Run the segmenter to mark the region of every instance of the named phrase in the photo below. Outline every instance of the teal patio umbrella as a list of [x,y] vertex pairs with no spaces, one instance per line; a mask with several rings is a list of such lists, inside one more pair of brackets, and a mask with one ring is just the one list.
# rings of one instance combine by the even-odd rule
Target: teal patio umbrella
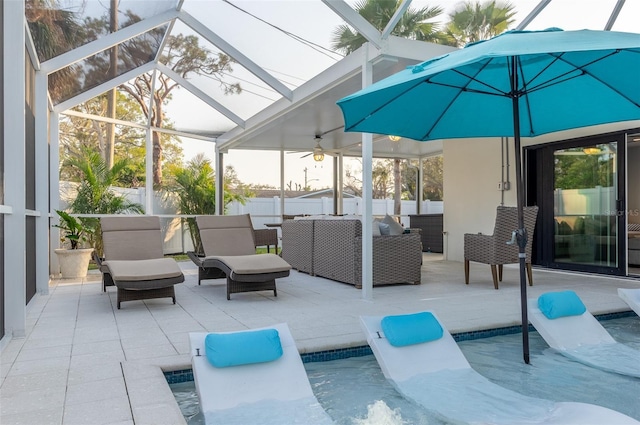
[[526,290],[525,251],[527,237],[523,221],[523,185],[521,155],[521,136],[532,137],[552,132],[607,123],[640,120],[640,34],[589,30],[567,31],[554,28],[543,31],[510,31],[488,40],[471,44],[460,50],[434,58],[406,69],[338,101],[344,117],[346,131],[396,135],[420,141],[478,137],[513,137],[515,145],[518,228],[516,232],[519,253],[523,346],[524,361],[529,364],[528,327]]

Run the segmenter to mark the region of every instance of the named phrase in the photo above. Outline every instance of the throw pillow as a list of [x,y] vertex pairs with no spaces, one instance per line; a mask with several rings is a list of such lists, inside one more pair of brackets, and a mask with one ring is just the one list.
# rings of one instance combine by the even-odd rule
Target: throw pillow
[[379,222],[379,226],[380,234],[383,235],[390,235],[390,227],[389,225],[385,223]]
[[372,228],[372,232],[373,236],[380,236],[381,234],[381,232],[380,223],[378,219],[373,219]]
[[398,235],[403,234],[404,230],[404,228],[393,218],[387,214],[382,221],[382,223],[388,224],[390,229],[390,235]]
[[205,353],[208,360],[212,365],[219,368],[249,364],[269,362],[277,359],[281,357],[283,353],[278,331],[275,329],[265,329],[261,330],[227,333],[210,333],[205,338]]
[[586,308],[578,296],[574,291],[561,291],[557,292],[551,292],[541,295],[538,299],[538,306],[542,313],[549,319],[554,319],[567,316],[582,315],[586,310]]
[[440,324],[433,314],[429,312],[422,312],[420,313],[403,315],[389,316],[384,317],[381,322],[381,327],[386,338],[392,346],[398,347],[417,344],[432,341],[439,339],[443,336],[443,330]]

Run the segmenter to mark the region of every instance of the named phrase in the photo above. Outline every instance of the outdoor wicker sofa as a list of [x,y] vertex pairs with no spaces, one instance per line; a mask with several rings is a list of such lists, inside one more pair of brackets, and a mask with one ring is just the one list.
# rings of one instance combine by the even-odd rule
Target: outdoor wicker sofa
[[[362,288],[362,224],[360,219],[346,216],[341,219],[313,219],[285,220],[282,224],[282,257],[299,271],[353,285],[357,288]],[[416,231],[398,235],[385,235],[373,236],[373,286],[395,284],[421,284],[422,251],[420,233]]]

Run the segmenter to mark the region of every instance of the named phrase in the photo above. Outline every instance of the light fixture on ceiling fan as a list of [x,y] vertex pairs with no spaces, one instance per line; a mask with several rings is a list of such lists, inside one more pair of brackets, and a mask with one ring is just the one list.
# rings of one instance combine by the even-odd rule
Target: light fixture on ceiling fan
[[323,150],[319,142],[323,139],[320,135],[316,135],[313,139],[317,142],[313,150],[313,158],[316,162],[320,162],[323,161],[325,155]]

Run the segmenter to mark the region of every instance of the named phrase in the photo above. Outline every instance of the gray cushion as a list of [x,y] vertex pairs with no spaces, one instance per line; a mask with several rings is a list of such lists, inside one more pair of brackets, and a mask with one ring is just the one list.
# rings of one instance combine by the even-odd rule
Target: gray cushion
[[247,274],[260,274],[287,271],[291,269],[291,265],[277,255],[273,254],[255,254],[251,255],[229,256],[209,256],[203,259],[203,263],[206,267],[208,259],[215,259],[224,263],[236,274],[242,275]]
[[176,261],[170,258],[157,258],[159,259],[137,260],[130,261],[126,260],[110,260],[103,263],[108,269],[114,280],[119,281],[143,281],[158,280],[182,276],[182,272]]
[[103,240],[104,256],[106,260],[143,260],[163,257],[163,239],[159,216],[123,216],[121,217],[104,217],[100,219]]
[[252,223],[249,214],[237,215],[198,216],[196,219],[204,250],[205,256],[231,255],[246,255],[255,254],[255,242]]
[[372,235],[375,236],[379,236],[382,234],[381,231],[381,223],[378,219],[374,219],[372,225]]
[[386,214],[384,218],[381,222],[389,225],[389,234],[392,235],[398,235],[403,234],[404,230],[404,228],[394,219],[390,216]]

